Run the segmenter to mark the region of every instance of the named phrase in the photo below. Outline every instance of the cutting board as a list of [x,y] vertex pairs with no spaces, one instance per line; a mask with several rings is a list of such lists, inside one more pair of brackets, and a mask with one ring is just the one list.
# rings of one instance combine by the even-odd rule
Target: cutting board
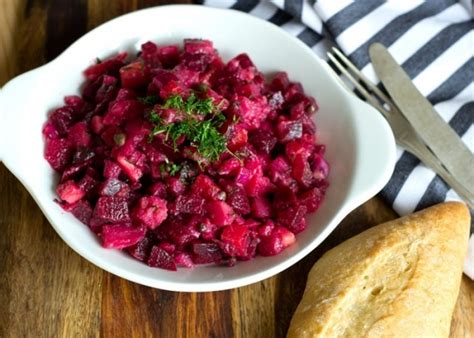
[[[276,276],[259,283],[228,291],[208,293],[177,293],[157,290],[135,284],[98,269],[75,253],[59,238],[21,184],[0,163],[0,255],[0,337],[220,337],[284,337],[292,315],[302,295],[309,269],[322,254],[333,246],[373,225],[395,218],[396,214],[377,197],[372,199],[351,213],[321,246],[302,261]],[[165,3],[161,1],[122,0],[118,1],[80,0],[69,1],[51,0],[0,0],[0,85],[16,75],[43,64],[56,56],[71,43],[90,29],[118,15],[144,7]],[[464,276],[451,327],[451,337],[474,337],[474,283]]]

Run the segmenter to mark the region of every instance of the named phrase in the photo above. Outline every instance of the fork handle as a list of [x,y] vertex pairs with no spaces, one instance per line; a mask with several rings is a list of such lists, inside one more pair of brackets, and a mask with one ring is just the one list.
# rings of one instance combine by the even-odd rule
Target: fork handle
[[468,191],[443,167],[438,159],[423,145],[414,145],[410,143],[403,142],[399,142],[401,146],[411,153],[417,157],[426,165],[434,170],[460,197],[466,202],[470,209],[474,209],[474,196]]

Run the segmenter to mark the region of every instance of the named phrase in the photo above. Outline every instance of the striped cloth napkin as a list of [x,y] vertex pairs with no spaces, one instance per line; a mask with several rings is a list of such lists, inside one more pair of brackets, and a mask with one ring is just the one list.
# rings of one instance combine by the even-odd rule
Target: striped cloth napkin
[[[327,60],[326,51],[336,44],[370,80],[379,83],[369,59],[368,48],[371,43],[379,42],[386,46],[399,64],[404,68],[422,94],[433,104],[435,109],[463,139],[470,149],[474,151],[474,17],[471,1],[434,0],[426,1],[395,1],[387,2],[380,0],[353,1],[345,0],[277,0],[269,1],[235,0],[204,0],[203,5],[237,9],[271,22],[305,42],[319,56]],[[398,147],[396,166],[392,177],[380,194],[401,216],[446,200],[460,200],[459,196],[439,177],[431,170],[423,165],[415,156]],[[465,273],[474,280],[474,235],[471,235],[469,253],[465,265]]]

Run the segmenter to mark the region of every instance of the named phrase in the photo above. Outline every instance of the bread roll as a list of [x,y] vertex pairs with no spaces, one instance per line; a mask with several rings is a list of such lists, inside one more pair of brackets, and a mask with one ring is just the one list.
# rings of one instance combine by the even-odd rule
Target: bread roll
[[287,338],[325,337],[448,337],[452,315],[458,294],[462,275],[463,259],[466,254],[470,224],[470,214],[465,205],[457,202],[450,202],[435,206],[405,217],[376,226],[348,240],[329,251],[315,264],[310,272],[303,297],[292,319]]

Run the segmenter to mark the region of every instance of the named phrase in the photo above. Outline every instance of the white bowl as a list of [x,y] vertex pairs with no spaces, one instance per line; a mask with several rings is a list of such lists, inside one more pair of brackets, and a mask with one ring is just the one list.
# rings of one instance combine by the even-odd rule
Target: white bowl
[[[7,83],[0,92],[1,138],[0,157],[6,166],[26,187],[58,234],[72,249],[94,264],[114,274],[137,283],[157,288],[178,291],[212,291],[233,288],[256,282],[272,276],[289,267],[304,257],[321,243],[348,213],[377,193],[387,182],[393,170],[395,161],[395,143],[390,127],[378,112],[346,91],[329,67],[305,45],[276,26],[241,12],[188,5],[173,5],[142,10],[114,19],[86,34],[50,63],[19,76]],[[306,92],[314,96],[321,107],[316,117],[320,142],[327,144],[327,158],[331,167],[327,195],[319,210],[309,220],[309,227],[297,236],[297,243],[275,257],[259,257],[249,262],[239,262],[234,268],[211,266],[204,266],[172,272],[150,267],[119,251],[103,249],[96,236],[87,227],[54,203],[57,176],[43,157],[44,141],[40,132],[50,110],[61,105],[65,95],[78,94],[83,78],[82,71],[98,57],[104,58],[122,50],[136,51],[142,43],[150,40],[159,43],[181,43],[183,38],[198,37],[212,40],[225,61],[242,52],[247,52],[260,70],[265,73],[286,70],[291,80],[301,82]]]

